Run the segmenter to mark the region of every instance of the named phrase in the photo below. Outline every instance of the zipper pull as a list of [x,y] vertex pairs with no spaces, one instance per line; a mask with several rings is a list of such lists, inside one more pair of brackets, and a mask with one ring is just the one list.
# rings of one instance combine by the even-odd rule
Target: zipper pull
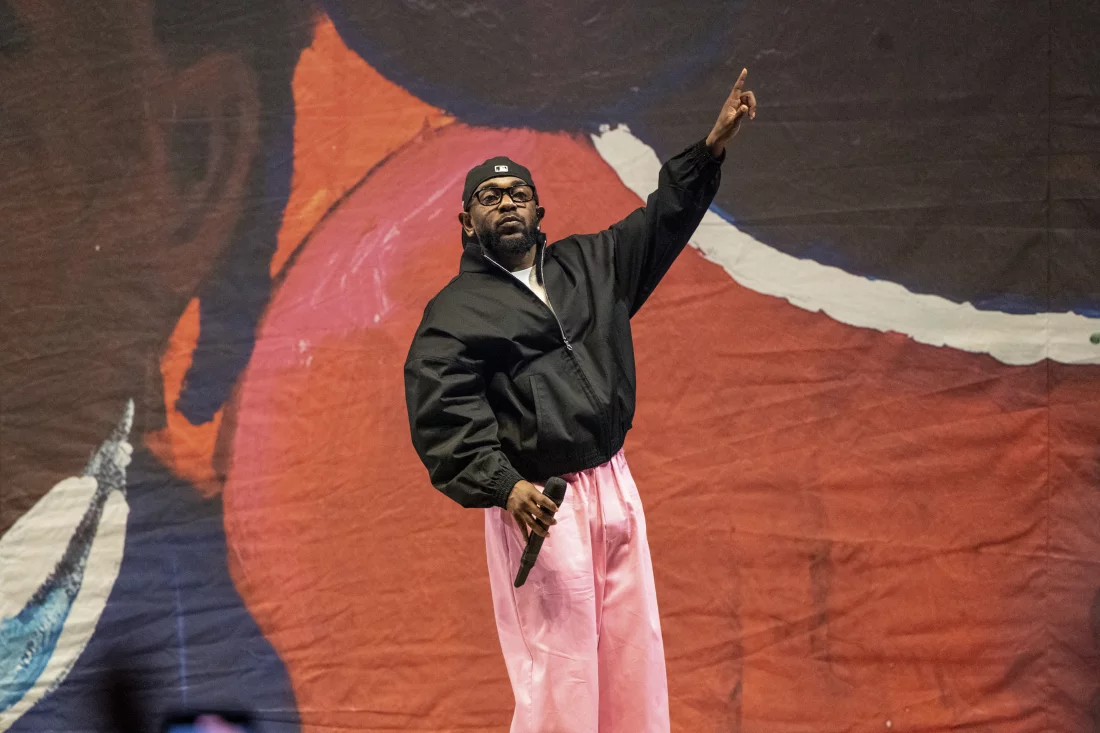
[[568,338],[563,335],[563,338],[564,344],[567,350],[571,352],[573,351],[573,347]]

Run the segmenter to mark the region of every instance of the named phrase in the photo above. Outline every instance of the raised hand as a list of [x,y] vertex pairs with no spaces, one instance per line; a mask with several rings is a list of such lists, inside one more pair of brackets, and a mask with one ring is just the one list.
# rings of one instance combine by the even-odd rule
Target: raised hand
[[747,69],[743,69],[721,110],[717,120],[706,140],[707,145],[713,155],[720,156],[725,149],[726,143],[736,135],[746,117],[751,120],[755,118],[756,110],[756,99],[754,93],[750,90],[745,90],[744,85],[747,75]]

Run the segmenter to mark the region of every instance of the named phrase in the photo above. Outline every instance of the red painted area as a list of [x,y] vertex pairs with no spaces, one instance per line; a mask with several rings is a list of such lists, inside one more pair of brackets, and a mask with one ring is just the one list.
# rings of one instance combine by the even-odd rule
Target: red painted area
[[[1087,707],[1098,677],[1088,611],[1100,583],[1100,531],[1096,530],[1100,373],[1096,367],[1009,367],[986,357],[915,344],[903,336],[858,330],[737,286],[725,272],[689,249],[635,321],[641,404],[626,450],[645,503],[665,634],[674,731],[685,731],[887,730],[941,730],[957,726],[1013,731],[1087,730]],[[225,501],[231,560],[242,594],[289,666],[306,729],[501,731],[506,728],[512,702],[492,619],[479,511],[464,511],[434,491],[410,446],[400,368],[425,302],[458,271],[460,186],[469,166],[501,153],[531,167],[548,213],[544,229],[553,236],[602,228],[639,204],[585,140],[530,132],[471,129],[457,124],[418,136],[378,168],[317,227],[274,299],[243,383]]]

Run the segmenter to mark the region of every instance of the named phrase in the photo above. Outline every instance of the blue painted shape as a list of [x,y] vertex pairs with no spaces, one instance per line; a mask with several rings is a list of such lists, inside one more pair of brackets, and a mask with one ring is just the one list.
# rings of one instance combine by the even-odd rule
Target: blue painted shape
[[22,699],[38,680],[53,654],[79,587],[74,588],[67,582],[48,589],[34,603],[29,603],[14,617],[0,620],[0,710],[6,710]]
[[125,555],[108,602],[94,635],[63,683],[14,723],[7,733],[40,733],[44,731],[112,731],[104,703],[104,669],[123,669],[136,686],[143,730],[159,730],[167,716],[203,710],[241,710],[253,715],[255,733],[299,733],[296,699],[283,661],[265,637],[238,593],[229,572],[221,498],[205,499],[192,486],[171,475],[152,456],[138,449],[127,471],[126,495],[129,508]]
[[271,107],[269,129],[261,142],[265,157],[265,167],[255,175],[263,176],[264,205],[252,214],[242,217],[217,268],[199,292],[200,330],[198,340],[176,407],[194,425],[209,423],[228,398],[251,357],[255,346],[256,327],[270,299],[273,283],[270,268],[290,191],[293,169],[295,110],[289,87],[281,100],[267,100]]
[[0,711],[9,709],[25,696],[37,683],[53,655],[67,619],[83,582],[89,556],[110,492],[125,490],[125,468],[116,462],[115,457],[122,443],[127,440],[132,426],[134,407],[130,401],[119,425],[91,457],[83,475],[96,478],[97,486],[89,505],[69,540],[62,558],[15,617],[0,619]]

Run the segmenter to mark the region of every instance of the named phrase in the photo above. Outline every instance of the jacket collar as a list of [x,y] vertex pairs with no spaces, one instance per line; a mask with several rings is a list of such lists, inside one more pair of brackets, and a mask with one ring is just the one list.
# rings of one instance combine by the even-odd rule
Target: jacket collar
[[500,269],[486,258],[479,241],[466,242],[460,261],[459,272],[495,272]]
[[[500,265],[491,260],[484,252],[479,242],[466,242],[460,261],[459,273],[474,272],[500,274],[507,271]],[[539,270],[538,277],[539,282],[543,283],[543,275],[542,271],[545,259],[546,244],[536,245],[536,266]]]

